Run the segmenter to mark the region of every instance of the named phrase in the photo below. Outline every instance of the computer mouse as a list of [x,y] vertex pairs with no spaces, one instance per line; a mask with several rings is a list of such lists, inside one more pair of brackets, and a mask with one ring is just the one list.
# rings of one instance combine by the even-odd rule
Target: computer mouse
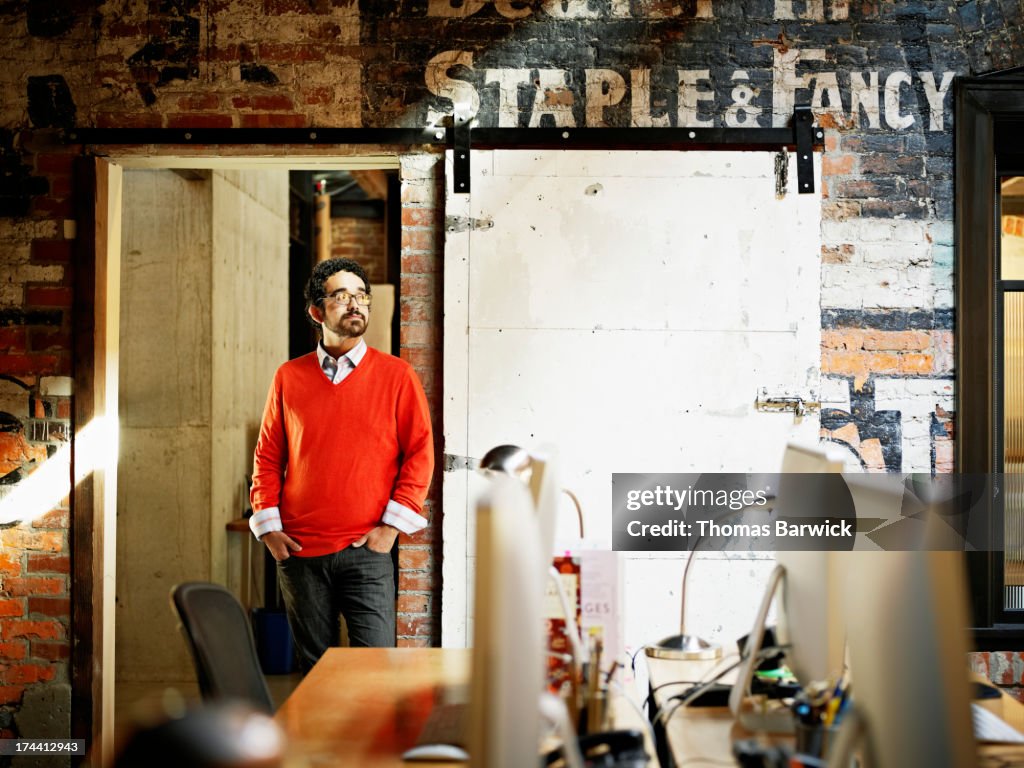
[[457,761],[464,762],[469,760],[468,751],[451,744],[426,744],[413,747],[402,754],[403,761]]
[[989,699],[1002,697],[1001,691],[996,687],[980,682],[974,681],[973,686],[973,694],[972,698],[977,699]]

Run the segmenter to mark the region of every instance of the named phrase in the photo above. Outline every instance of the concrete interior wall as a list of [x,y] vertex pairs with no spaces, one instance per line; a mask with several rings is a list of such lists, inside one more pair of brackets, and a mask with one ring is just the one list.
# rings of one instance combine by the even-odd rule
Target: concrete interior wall
[[224,524],[242,514],[253,446],[267,388],[276,366],[287,357],[287,302],[288,248],[286,171],[218,171],[205,181],[188,181],[168,170],[125,172],[120,376],[122,425],[117,540],[116,664],[118,680],[186,680],[194,676],[184,642],[180,642],[168,600],[170,587],[184,580],[212,580],[239,589],[242,573],[229,573],[229,549],[243,545],[244,536],[226,533]]

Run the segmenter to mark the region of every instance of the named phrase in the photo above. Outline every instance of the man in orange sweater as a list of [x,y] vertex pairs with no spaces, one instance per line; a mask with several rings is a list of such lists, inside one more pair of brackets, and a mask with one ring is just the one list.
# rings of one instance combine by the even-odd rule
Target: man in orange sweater
[[371,304],[370,284],[362,267],[349,259],[332,259],[317,264],[305,288],[308,318],[321,330],[321,340],[315,351],[285,363],[277,370],[267,400],[255,452],[250,527],[274,557],[285,605],[303,670],[307,672],[329,646],[338,644],[339,616],[344,614],[352,646],[394,646],[396,633],[394,571],[390,553],[399,532],[413,534],[427,525],[422,510],[433,469],[432,433],[426,398],[416,374],[406,362],[368,347],[362,337],[369,320]]

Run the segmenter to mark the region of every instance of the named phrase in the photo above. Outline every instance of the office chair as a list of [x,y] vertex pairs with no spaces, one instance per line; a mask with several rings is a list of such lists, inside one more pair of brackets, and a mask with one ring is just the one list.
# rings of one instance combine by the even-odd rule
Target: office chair
[[274,705],[263,674],[260,668],[251,628],[243,607],[231,592],[222,586],[206,582],[186,582],[172,588],[172,604],[178,616],[192,655],[202,696],[205,701],[242,700],[261,712],[273,715]]
[[279,726],[266,714],[255,712],[249,705],[237,702],[205,704],[175,713],[166,711],[135,717],[130,729],[121,738],[112,760],[103,762],[107,768],[205,768],[279,768],[284,764],[285,738]]

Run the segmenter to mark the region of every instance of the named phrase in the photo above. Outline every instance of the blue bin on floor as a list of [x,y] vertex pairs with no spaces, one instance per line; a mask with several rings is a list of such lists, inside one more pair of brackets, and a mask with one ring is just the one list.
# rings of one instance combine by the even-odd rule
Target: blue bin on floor
[[264,674],[290,674],[294,668],[294,648],[292,636],[285,612],[279,609],[257,608],[252,610],[252,622],[259,661]]

